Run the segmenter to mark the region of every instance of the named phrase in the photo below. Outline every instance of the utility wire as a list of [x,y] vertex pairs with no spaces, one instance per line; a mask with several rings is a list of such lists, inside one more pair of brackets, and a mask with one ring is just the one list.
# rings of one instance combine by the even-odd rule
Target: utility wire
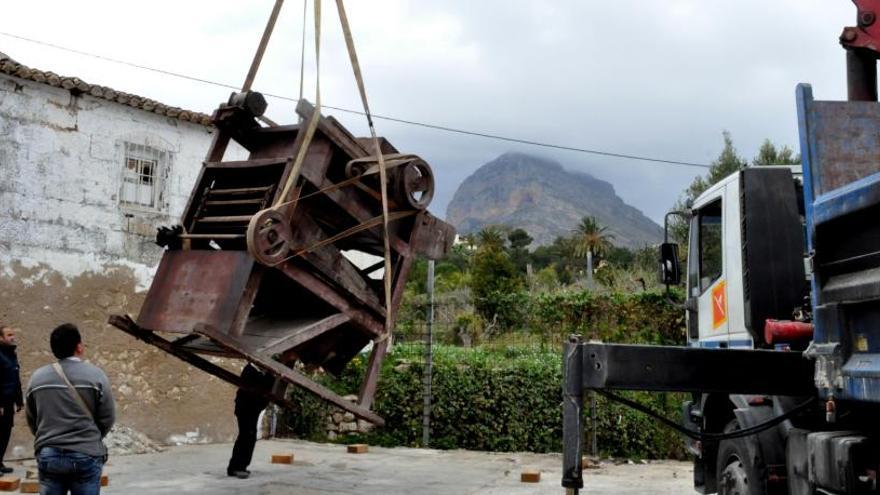
[[[658,158],[641,155],[635,155],[562,145],[505,136],[485,132],[473,131],[376,114],[371,114],[372,118],[435,130],[507,142],[546,148],[615,158],[619,158],[673,165],[703,168],[712,168],[709,164],[702,163]],[[51,43],[0,31],[0,35],[85,56],[187,80],[238,91],[240,87],[233,85],[214,81],[167,70],[156,68],[101,55],[66,47]],[[324,104],[323,107],[347,113],[364,116],[365,112]],[[264,92],[263,95],[287,101],[298,102],[296,98]]]

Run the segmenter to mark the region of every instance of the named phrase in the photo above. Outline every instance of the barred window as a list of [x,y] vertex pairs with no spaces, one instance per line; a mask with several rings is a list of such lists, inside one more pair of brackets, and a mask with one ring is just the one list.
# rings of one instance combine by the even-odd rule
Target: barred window
[[170,159],[170,153],[150,146],[126,142],[120,196],[120,205],[160,210],[164,210],[164,188],[168,172]]

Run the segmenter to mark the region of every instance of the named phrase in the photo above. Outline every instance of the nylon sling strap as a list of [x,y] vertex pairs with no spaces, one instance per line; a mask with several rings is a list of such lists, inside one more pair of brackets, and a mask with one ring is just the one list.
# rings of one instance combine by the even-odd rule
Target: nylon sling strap
[[96,425],[94,412],[88,406],[71,382],[69,380],[60,363],[57,362],[52,365],[57,374],[58,374],[67,386],[70,392],[82,410]]
[[370,131],[379,168],[381,191],[383,224],[384,228],[384,283],[386,312],[385,325],[385,333],[374,342],[379,343],[387,340],[391,333],[393,323],[391,319],[392,294],[391,281],[393,275],[391,271],[388,202],[386,165],[377,136],[369,107],[364,83],[349,24],[342,0],[336,0],[337,8],[351,64],[358,87]]
[[276,208],[286,201],[299,176],[309,145],[312,140],[320,118],[321,104],[320,81],[320,49],[321,27],[321,0],[314,0],[315,47],[316,59],[316,99],[313,112],[306,129],[303,141],[298,150],[291,170],[281,193],[273,205],[273,208]]

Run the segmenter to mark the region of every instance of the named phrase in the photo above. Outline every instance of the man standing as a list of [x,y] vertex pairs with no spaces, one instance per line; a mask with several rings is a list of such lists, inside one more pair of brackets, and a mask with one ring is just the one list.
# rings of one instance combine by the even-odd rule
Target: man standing
[[241,388],[237,391],[235,401],[235,414],[238,426],[238,435],[235,442],[227,470],[228,475],[243,479],[248,478],[250,474],[247,468],[251,462],[257,438],[258,421],[260,413],[266,408],[269,402],[260,392],[269,392],[276,380],[271,374],[263,372],[250,364],[246,364],[241,373],[241,379],[250,390]]
[[23,403],[20,376],[20,368],[16,352],[15,331],[12,327],[0,324],[0,473],[11,473],[13,469],[4,465],[3,460],[10,439],[14,414],[22,409]]
[[67,323],[54,328],[50,338],[50,346],[58,362],[38,369],[33,374],[27,388],[26,407],[28,424],[35,437],[35,448],[42,495],[63,495],[69,492],[73,495],[91,495],[100,493],[100,479],[106,456],[106,448],[102,441],[113,425],[115,418],[115,407],[108,378],[102,370],[81,360],[85,350],[80,333],[75,325]]

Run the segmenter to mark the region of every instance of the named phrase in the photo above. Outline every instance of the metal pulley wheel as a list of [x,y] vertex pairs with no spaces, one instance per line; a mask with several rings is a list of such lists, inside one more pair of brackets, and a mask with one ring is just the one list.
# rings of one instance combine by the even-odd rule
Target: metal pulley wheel
[[273,266],[284,260],[290,251],[293,237],[288,218],[278,211],[273,209],[264,209],[255,214],[251,219],[248,226],[246,239],[249,253],[261,264]]
[[362,176],[369,168],[370,164],[368,162],[353,160],[346,164],[345,173],[347,178],[352,178],[356,176]]
[[395,171],[396,178],[392,183],[392,195],[400,205],[419,210],[423,210],[427,208],[433,197],[435,184],[432,171],[429,165],[421,159],[415,159],[398,167]]

